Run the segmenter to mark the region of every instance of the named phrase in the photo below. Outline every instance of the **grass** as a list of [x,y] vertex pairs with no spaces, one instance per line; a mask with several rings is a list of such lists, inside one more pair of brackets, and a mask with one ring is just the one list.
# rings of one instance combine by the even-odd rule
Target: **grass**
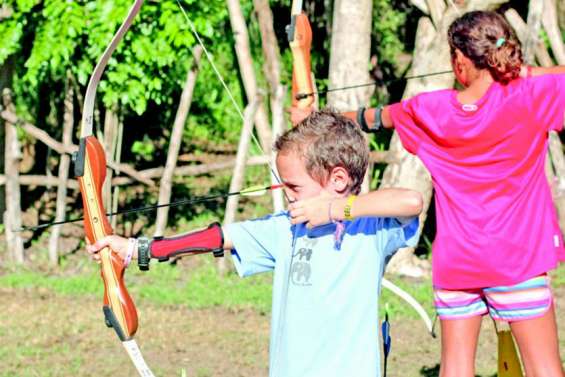
[[[261,274],[241,280],[234,272],[221,277],[217,272],[212,258],[201,257],[196,266],[175,265],[160,263],[152,263],[150,271],[145,273],[132,268],[126,273],[126,285],[135,299],[146,301],[160,305],[185,305],[190,308],[201,309],[221,306],[229,310],[252,309],[263,314],[271,313],[272,274]],[[56,294],[73,296],[82,295],[102,296],[103,290],[97,264],[91,263],[82,267],[80,272],[71,274],[63,272],[49,273],[20,268],[4,271],[0,276],[0,288],[32,289],[47,290]],[[430,280],[409,280],[391,277],[392,282],[412,295],[433,318],[432,288]],[[381,316],[387,311],[391,318],[419,318],[414,309],[393,293],[383,288],[380,302]],[[565,284],[565,265],[551,273],[553,283],[556,287]]]
[[[261,313],[270,312],[271,296],[271,274],[264,274],[244,279],[239,278],[235,273],[231,273],[224,277],[220,277],[217,273],[212,259],[203,257],[199,262],[198,266],[191,268],[161,263],[152,263],[150,272],[144,273],[132,268],[126,272],[126,286],[135,300],[142,300],[163,305],[185,305],[191,308],[207,308],[220,306],[232,310],[250,308]],[[97,265],[93,263],[83,267],[80,273],[69,275],[65,273],[49,273],[20,268],[4,271],[0,276],[0,287],[22,289],[40,289],[63,295],[89,295],[101,297],[103,293],[103,287]]]

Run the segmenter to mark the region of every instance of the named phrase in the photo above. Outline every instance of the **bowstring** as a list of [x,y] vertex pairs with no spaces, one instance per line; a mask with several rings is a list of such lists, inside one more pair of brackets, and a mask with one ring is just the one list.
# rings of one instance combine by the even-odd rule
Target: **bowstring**
[[[189,26],[198,43],[201,47],[214,72],[225,90],[238,114],[243,122],[245,121],[245,117],[232,92],[229,88],[214,62],[213,58],[204,44],[194,24],[189,17],[181,3],[180,0],[176,0],[177,3]],[[282,180],[278,175],[270,159],[266,159],[272,175],[276,180],[278,184],[282,184]],[[259,141],[253,132],[251,132],[251,138],[256,147],[266,156],[265,152]]]

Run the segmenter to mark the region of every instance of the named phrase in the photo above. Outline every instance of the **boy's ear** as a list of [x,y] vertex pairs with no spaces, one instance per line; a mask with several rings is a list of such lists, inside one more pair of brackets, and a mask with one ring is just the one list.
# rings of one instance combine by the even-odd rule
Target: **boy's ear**
[[329,177],[328,186],[338,193],[345,193],[349,188],[350,181],[350,177],[348,172],[344,167],[337,166],[332,169]]

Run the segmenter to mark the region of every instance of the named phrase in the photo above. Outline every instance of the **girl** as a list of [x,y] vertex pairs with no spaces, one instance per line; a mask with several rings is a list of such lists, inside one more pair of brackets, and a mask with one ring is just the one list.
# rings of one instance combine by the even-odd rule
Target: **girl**
[[[433,278],[435,305],[441,322],[442,344],[440,376],[474,376],[474,360],[482,316],[488,312],[495,320],[508,321],[519,347],[527,376],[563,376],[552,297],[547,272],[565,259],[565,251],[549,186],[544,172],[549,130],[562,130],[564,121],[565,89],[565,67],[546,69],[523,67],[519,41],[503,17],[494,12],[476,11],[465,14],[453,22],[448,31],[453,70],[462,90],[441,90],[422,94],[393,105],[345,114],[357,121],[364,130],[371,132],[381,127],[396,129],[405,148],[423,161],[433,178],[437,216],[437,233],[433,246]],[[326,221],[320,208],[328,204],[319,200],[294,203],[293,208],[313,224]],[[302,116],[294,109],[293,120]]]

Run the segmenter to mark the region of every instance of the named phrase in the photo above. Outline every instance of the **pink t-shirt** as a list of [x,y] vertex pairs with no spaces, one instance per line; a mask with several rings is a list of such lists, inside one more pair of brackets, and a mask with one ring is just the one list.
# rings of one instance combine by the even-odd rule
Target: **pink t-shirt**
[[517,79],[505,86],[495,82],[474,106],[462,106],[457,99],[455,90],[443,90],[425,93],[391,106],[390,110],[394,125],[405,148],[420,158],[431,173],[435,190],[437,233],[433,246],[433,282],[435,286],[447,289],[476,288],[515,284],[555,268],[559,260],[565,260],[565,250],[544,168],[548,146],[548,130],[562,130],[564,120],[565,98],[565,75],[545,75],[524,79]]

